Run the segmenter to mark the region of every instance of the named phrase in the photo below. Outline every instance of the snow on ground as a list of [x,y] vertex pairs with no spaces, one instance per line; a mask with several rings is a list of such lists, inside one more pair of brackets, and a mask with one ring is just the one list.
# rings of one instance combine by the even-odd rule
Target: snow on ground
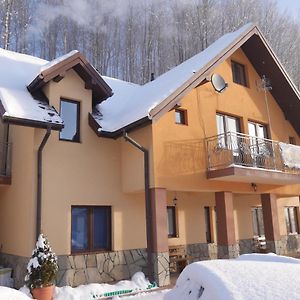
[[242,255],[239,259],[202,261],[188,265],[180,275],[174,288],[164,296],[164,300],[230,300],[255,300],[268,299],[272,300],[281,299],[300,299],[300,265],[299,267],[300,260],[279,256],[272,254],[253,254],[249,255]]
[[31,298],[27,296],[27,295],[22,292],[11,288],[0,286],[0,299],[3,300],[30,300]]
[[[142,292],[136,295],[128,296],[114,296],[109,299],[118,300],[232,300],[259,300],[263,299],[272,300],[287,299],[300,300],[300,260],[288,257],[280,256],[271,253],[269,254],[248,254],[240,256],[238,259],[226,260],[216,260],[196,262],[187,266],[177,280],[176,285],[172,290],[157,290],[146,292]],[[131,281],[121,281],[114,285],[104,284],[92,284],[81,286],[74,288],[68,287],[56,288],[56,293],[53,300],[80,300],[99,299],[105,293],[114,291],[129,290],[136,292],[147,289],[150,283],[145,277],[143,273],[139,272],[134,275]],[[0,287],[0,300],[25,300],[32,299],[28,289],[22,288],[21,291],[28,294],[30,298],[16,290]]]

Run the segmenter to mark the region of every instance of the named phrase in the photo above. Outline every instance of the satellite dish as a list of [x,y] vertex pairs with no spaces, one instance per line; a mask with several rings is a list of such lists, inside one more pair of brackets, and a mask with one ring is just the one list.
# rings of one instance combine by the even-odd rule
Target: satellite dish
[[218,74],[212,74],[211,79],[211,83],[213,87],[218,93],[222,93],[228,86],[228,84],[227,84],[222,76]]

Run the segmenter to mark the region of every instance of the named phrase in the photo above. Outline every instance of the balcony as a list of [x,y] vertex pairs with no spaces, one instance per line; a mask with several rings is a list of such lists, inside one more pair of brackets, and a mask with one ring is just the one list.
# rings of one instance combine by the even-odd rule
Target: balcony
[[229,132],[208,138],[207,137],[206,142],[208,162],[207,178],[213,180],[244,182],[251,182],[268,184],[281,185],[300,183],[300,147],[280,142],[262,138],[255,137],[235,132]]
[[11,154],[12,144],[10,143],[6,143],[0,142],[0,185],[3,184],[11,184]]

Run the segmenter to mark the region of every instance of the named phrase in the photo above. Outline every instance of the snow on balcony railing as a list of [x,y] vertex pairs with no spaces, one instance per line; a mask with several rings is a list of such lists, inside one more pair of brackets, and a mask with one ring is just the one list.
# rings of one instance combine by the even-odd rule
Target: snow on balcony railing
[[228,132],[226,133],[217,135],[206,139],[206,143],[208,158],[208,170],[220,169],[228,166],[235,165],[273,170],[285,172],[293,172],[300,173],[300,147],[298,146],[293,146],[276,141],[256,137],[234,132]]

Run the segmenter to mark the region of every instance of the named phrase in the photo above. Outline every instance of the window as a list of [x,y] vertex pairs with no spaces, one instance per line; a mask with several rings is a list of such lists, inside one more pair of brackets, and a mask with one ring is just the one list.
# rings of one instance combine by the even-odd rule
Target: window
[[286,207],[285,210],[285,216],[287,229],[287,233],[290,234],[294,234],[299,233],[299,227],[298,220],[297,207]]
[[[231,116],[221,114],[217,114],[216,116],[217,126],[217,134],[220,135],[218,139],[219,146],[225,148],[226,146],[230,146],[230,147],[235,149],[237,147],[238,143],[238,139],[236,133],[240,132],[240,122],[239,118]],[[233,133],[232,135],[226,134],[228,133]]]
[[111,207],[105,206],[73,206],[72,209],[72,236],[71,238],[72,252],[83,252],[98,251],[111,250]]
[[251,154],[254,160],[256,167],[263,167],[263,168],[267,167],[268,162],[267,159],[273,157],[273,149],[272,142],[266,140],[264,139],[268,139],[268,129],[266,125],[254,122],[248,122],[248,127],[250,138],[250,142]]
[[233,82],[234,82],[241,85],[246,86],[247,86],[246,76],[245,67],[245,66],[241,64],[234,61],[232,61],[231,64],[232,70]]
[[206,237],[206,241],[207,243],[211,243],[213,242],[212,239],[211,225],[211,221],[210,208],[208,207],[204,207],[205,226]]
[[260,237],[265,235],[264,229],[263,216],[262,207],[253,207],[252,210],[252,217],[253,231],[253,235],[256,237]]
[[295,137],[290,136],[289,139],[289,144],[296,145],[296,141]]
[[175,120],[176,124],[180,124],[187,125],[187,110],[179,109],[175,109]]
[[168,217],[167,222],[168,220],[168,237],[175,237],[177,236],[176,227],[176,210],[175,206],[168,206],[167,209],[167,213]]
[[61,130],[60,135],[60,140],[63,140],[76,142],[80,142],[80,106],[79,102],[75,101],[62,99],[60,103],[60,115],[64,122],[64,128]]

